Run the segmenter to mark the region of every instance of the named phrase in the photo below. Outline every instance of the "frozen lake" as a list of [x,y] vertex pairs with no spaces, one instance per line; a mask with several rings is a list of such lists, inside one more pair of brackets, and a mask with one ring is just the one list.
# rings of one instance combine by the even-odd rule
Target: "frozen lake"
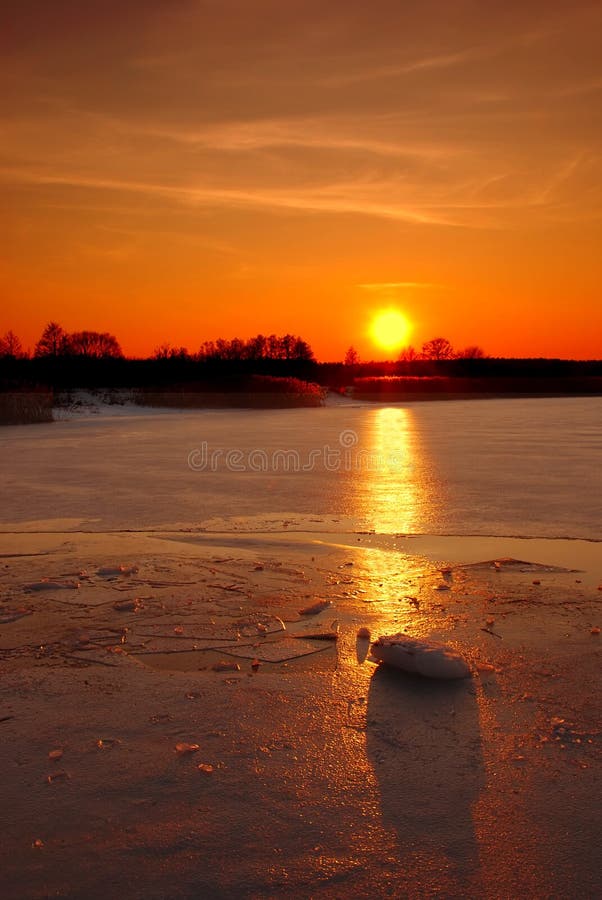
[[344,404],[317,409],[273,410],[142,411],[68,419],[47,425],[4,427],[0,432],[2,475],[1,530],[91,531],[201,528],[209,531],[293,529],[332,531],[371,529],[385,533],[602,538],[602,397],[435,402],[392,407]]

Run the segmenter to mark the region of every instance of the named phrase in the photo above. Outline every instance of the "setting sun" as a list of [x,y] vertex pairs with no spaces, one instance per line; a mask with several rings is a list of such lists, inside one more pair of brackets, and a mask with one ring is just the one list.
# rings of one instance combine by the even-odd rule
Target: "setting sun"
[[404,345],[407,341],[411,326],[406,317],[396,309],[389,309],[377,313],[372,322],[370,329],[370,334],[374,342],[383,349],[388,350],[393,350],[399,348]]

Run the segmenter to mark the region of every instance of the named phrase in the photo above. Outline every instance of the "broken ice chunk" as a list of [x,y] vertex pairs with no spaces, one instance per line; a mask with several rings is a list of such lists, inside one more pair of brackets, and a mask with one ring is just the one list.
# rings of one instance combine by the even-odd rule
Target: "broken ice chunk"
[[323,600],[315,602],[315,603],[298,611],[300,615],[316,615],[328,608],[332,605],[330,600]]
[[437,679],[456,679],[470,676],[470,669],[464,658],[452,647],[434,642],[413,638],[401,633],[382,636],[371,645],[371,654],[374,661],[398,668],[410,673]]
[[117,566],[110,566],[100,567],[97,571],[97,575],[105,577],[120,575],[130,575],[138,573],[138,566],[134,565],[131,566],[119,565]]

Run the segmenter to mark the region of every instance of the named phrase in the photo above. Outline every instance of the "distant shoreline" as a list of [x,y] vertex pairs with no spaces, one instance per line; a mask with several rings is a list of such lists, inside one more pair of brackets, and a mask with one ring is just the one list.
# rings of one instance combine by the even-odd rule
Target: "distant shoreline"
[[360,390],[351,385],[346,388],[334,389],[313,384],[296,393],[246,390],[227,391],[221,390],[183,390],[179,387],[169,388],[154,392],[141,390],[133,387],[75,388],[55,391],[40,389],[5,390],[0,393],[0,425],[11,425],[48,423],[64,417],[61,412],[80,414],[123,411],[119,414],[149,409],[179,411],[202,410],[330,408],[359,402],[384,405],[391,404],[477,400],[590,398],[602,396],[602,378],[599,387],[590,383],[586,388],[577,384],[573,390],[564,390],[560,387],[548,390],[532,390],[526,384],[522,390],[486,390],[481,380],[475,379],[474,389],[445,390],[445,384],[421,385],[422,390],[393,390],[389,381],[378,390]]
[[597,397],[602,396],[602,389],[598,392],[484,392],[439,392],[435,393],[417,392],[409,393],[357,394],[353,395],[353,399],[376,403],[404,402],[428,402],[462,400],[527,399],[540,399]]

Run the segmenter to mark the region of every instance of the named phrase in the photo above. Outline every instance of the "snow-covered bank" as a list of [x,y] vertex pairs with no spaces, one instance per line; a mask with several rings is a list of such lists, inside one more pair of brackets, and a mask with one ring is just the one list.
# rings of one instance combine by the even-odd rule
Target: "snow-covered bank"
[[[132,388],[89,390],[80,389],[57,393],[53,410],[54,420],[61,421],[94,417],[113,417],[149,416],[168,413],[173,415],[185,411],[172,407],[160,407],[141,405],[135,402],[135,392]],[[335,408],[342,407],[371,407],[370,403],[356,400],[337,392],[327,391],[322,406]],[[189,407],[186,411],[191,412]]]
[[135,415],[144,415],[150,412],[134,402],[134,392],[130,389],[123,389],[89,390],[78,389],[72,391],[60,392],[55,395],[55,404],[53,408],[53,414],[55,421],[62,421],[100,416],[107,417],[129,417]]

